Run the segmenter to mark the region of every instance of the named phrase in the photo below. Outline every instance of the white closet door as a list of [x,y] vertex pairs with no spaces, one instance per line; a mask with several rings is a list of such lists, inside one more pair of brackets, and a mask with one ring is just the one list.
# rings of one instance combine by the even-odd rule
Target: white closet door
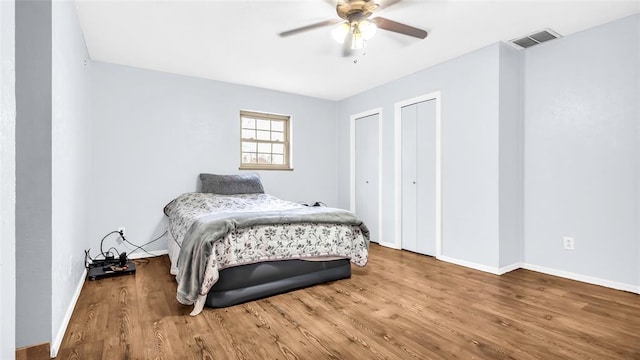
[[402,228],[402,248],[408,250],[418,252],[418,229],[416,209],[417,211],[417,190],[416,186],[417,182],[417,153],[416,149],[417,145],[417,138],[416,134],[417,128],[417,109],[416,105],[411,105],[402,108],[401,118],[402,132],[402,172],[401,177],[402,195],[402,206],[401,210]]
[[435,99],[406,106],[401,109],[401,143],[401,168],[401,220],[402,248],[411,251],[427,255],[435,255],[436,251],[435,194],[435,171],[436,167],[435,158]]
[[371,241],[378,242],[379,236],[378,232],[379,224],[378,176],[379,156],[379,130],[378,126],[379,114],[375,114],[361,118],[355,120],[355,214],[362,219],[369,229]]
[[436,167],[435,138],[435,115],[436,113],[435,100],[431,100],[416,104],[417,144],[416,149],[418,162],[416,164],[417,192],[416,197],[417,201],[416,208],[419,238],[417,245],[417,252],[423,254],[435,256],[436,252],[436,224],[435,181],[436,177],[435,172]]

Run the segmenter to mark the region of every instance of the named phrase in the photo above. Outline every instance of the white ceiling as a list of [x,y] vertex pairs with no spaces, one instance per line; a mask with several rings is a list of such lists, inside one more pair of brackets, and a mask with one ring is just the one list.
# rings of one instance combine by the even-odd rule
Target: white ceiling
[[353,58],[341,56],[341,46],[331,38],[331,26],[284,38],[277,36],[282,31],[337,17],[330,0],[302,0],[276,1],[260,0],[230,1],[76,0],[77,10],[91,59],[130,66],[260,87],[333,100],[339,100],[496,42],[510,40],[548,27],[564,36],[639,12],[640,0],[604,1],[479,1],[405,0],[377,13],[381,16],[427,30],[430,34],[424,41],[381,30],[367,44],[367,54],[354,63]]

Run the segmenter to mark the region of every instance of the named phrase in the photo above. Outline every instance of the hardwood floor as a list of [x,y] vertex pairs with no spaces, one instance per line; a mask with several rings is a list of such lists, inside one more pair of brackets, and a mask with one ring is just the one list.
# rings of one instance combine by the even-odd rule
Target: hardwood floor
[[499,277],[439,261],[429,257],[381,247],[372,243],[369,263],[365,268],[353,267],[352,279],[342,280],[224,309],[206,309],[199,316],[189,317],[190,307],[176,303],[176,283],[169,274],[168,256],[138,261],[136,275],[88,282],[86,281],[57,358],[64,359],[412,359],[640,359],[640,295],[581,283],[520,269]]
[[50,359],[50,343],[45,343],[16,349],[15,360],[37,360]]

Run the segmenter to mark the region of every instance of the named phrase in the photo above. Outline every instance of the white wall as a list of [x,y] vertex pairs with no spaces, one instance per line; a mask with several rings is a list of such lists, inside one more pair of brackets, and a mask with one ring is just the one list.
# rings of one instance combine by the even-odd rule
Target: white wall
[[[168,202],[181,193],[195,191],[198,174],[202,172],[225,174],[239,173],[239,110],[244,109],[292,115],[293,161],[294,171],[260,171],[266,192],[288,200],[299,201],[317,200],[336,206],[336,127],[334,102],[257,88],[163,73],[98,62],[93,62],[91,68],[90,117],[93,123],[91,160],[93,164],[90,201],[91,215],[89,237],[94,256],[103,235],[120,226],[126,226],[129,241],[142,244],[163,233],[166,221],[162,209]],[[147,248],[151,250],[166,249],[165,238]],[[115,245],[115,236],[105,243]],[[348,151],[340,156],[348,157]]]
[[51,338],[51,319],[52,263],[51,259],[52,241],[51,173],[52,169],[51,146],[52,112],[51,63],[51,1],[18,0],[15,5],[16,143],[16,343],[16,347],[26,346],[50,342]]
[[89,248],[88,227],[90,216],[88,201],[91,186],[90,169],[91,162],[90,139],[90,121],[88,116],[89,68],[88,55],[83,36],[78,23],[74,2],[70,1],[53,1],[52,6],[52,94],[53,98],[52,105],[52,229],[52,291],[51,306],[52,310],[51,347],[54,355],[61,342],[76,299],[74,298],[84,279],[84,250]]
[[16,302],[15,243],[15,125],[16,118],[15,99],[15,4],[13,0],[0,1],[0,240],[0,300],[0,359],[13,359],[15,355],[15,306]]
[[500,44],[500,51],[499,78],[500,90],[499,107],[500,111],[499,148],[499,207],[500,211],[499,228],[500,235],[499,260],[499,267],[507,267],[523,261],[524,241],[523,225],[524,209],[523,177],[524,145],[523,90],[523,53],[506,44]]
[[[384,241],[391,242],[395,233],[394,224],[394,148],[393,107],[396,102],[441,90],[442,100],[442,146],[443,256],[497,269],[498,265],[499,219],[499,84],[499,67],[500,45],[495,44],[364,92],[339,102],[338,107],[338,142],[340,154],[347,154],[349,147],[349,121],[350,115],[379,107],[383,107],[383,170],[382,189],[383,229],[382,236]],[[349,191],[349,163],[347,156],[339,158],[338,167],[339,182],[338,195],[342,207],[348,207]]]
[[[535,47],[526,51],[525,66],[525,262],[547,268],[633,286],[640,290],[639,265],[639,172],[640,73],[640,14]],[[575,237],[575,251],[562,250],[562,236]]]

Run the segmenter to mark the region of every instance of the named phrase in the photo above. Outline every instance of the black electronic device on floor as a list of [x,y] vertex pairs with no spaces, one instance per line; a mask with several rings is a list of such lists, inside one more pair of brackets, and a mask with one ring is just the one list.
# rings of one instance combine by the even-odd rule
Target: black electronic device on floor
[[98,280],[111,277],[126,275],[134,275],[136,271],[136,267],[134,262],[126,258],[126,253],[122,253],[118,259],[114,259],[114,258],[96,261],[89,265],[88,274],[89,280]]

